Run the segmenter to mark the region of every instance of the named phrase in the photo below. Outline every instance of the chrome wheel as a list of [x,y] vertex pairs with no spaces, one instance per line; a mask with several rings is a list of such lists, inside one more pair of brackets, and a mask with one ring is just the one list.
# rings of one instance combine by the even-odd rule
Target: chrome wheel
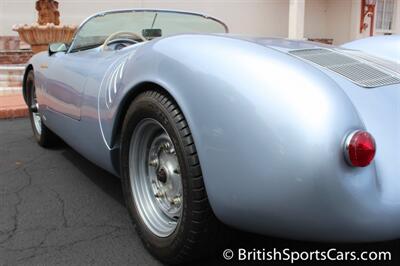
[[30,105],[31,114],[33,119],[33,123],[36,131],[38,135],[41,135],[42,129],[41,121],[41,117],[39,111],[39,106],[37,100],[35,86],[36,85],[32,84],[31,89],[31,94],[30,92],[31,98],[31,102],[30,100],[31,107]]
[[131,188],[134,198],[135,205],[142,219],[150,231],[159,237],[167,237],[173,233],[177,226],[182,213],[183,198],[182,197],[182,179],[178,160],[174,146],[168,134],[162,125],[156,120],[147,118],[140,121],[133,133],[130,144],[129,157],[129,169]]

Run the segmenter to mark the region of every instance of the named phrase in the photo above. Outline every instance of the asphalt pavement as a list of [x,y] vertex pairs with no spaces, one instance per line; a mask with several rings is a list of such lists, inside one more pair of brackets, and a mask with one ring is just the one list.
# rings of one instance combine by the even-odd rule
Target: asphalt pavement
[[[89,162],[65,144],[61,144],[53,149],[44,149],[35,144],[28,118],[14,120],[0,120],[0,265],[161,265],[144,248],[131,223],[130,218],[124,206],[120,180]],[[392,241],[383,243],[342,245],[300,242],[268,238],[246,233],[235,232],[235,240],[230,247],[234,252],[240,247],[266,249],[280,249],[289,248],[300,251],[335,248],[346,250],[389,250],[392,254],[392,260],[383,264],[399,265],[400,241]],[[237,264],[238,260],[224,261],[221,255],[206,261],[196,263],[200,265],[218,265],[222,263],[229,265]],[[320,261],[313,264],[324,265]],[[340,265],[344,262],[338,262],[334,265]],[[249,264],[246,260],[242,265]],[[286,260],[285,265],[291,265]]]

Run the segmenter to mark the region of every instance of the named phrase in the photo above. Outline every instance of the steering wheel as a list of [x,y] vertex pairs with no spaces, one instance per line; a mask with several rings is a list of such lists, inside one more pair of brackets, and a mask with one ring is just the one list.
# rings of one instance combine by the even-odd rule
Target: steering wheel
[[102,50],[107,50],[109,49],[108,46],[111,41],[117,37],[122,36],[129,36],[134,38],[132,39],[138,39],[141,41],[147,41],[142,35],[132,32],[119,31],[112,34],[105,40],[102,46]]

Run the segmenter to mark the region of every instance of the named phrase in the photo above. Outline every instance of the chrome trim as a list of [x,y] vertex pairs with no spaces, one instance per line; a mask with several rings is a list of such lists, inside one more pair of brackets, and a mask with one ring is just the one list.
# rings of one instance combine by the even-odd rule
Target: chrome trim
[[225,28],[225,33],[229,33],[229,29],[227,25],[221,20],[219,19],[205,14],[194,12],[180,10],[166,9],[154,9],[140,8],[137,8],[133,9],[118,9],[99,12],[92,15],[87,18],[80,24],[73,37],[67,53],[70,53],[74,43],[77,35],[85,24],[92,19],[100,16],[104,16],[108,14],[119,13],[140,12],[153,12],[174,13],[190,15],[198,16],[202,17],[206,19],[210,19],[219,23]]
[[349,157],[349,148],[350,142],[353,137],[356,133],[360,132],[362,130],[355,130],[350,133],[346,135],[344,142],[343,149],[345,159],[348,165],[353,167],[353,166]]

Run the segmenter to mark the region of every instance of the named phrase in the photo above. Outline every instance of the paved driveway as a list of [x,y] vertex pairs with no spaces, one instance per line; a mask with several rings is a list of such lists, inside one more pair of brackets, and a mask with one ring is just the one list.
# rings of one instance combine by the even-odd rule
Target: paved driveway
[[53,150],[45,150],[35,144],[28,119],[19,119],[12,121],[0,121],[0,247],[0,264],[53,265],[59,264],[68,265],[110,264],[119,265],[133,264],[142,265],[159,265],[156,261],[145,251],[131,224],[124,206],[119,180],[85,160],[74,151],[65,145]]
[[[66,145],[60,145],[57,149],[46,150],[39,147],[34,141],[28,119],[18,119],[7,121],[0,121],[0,265],[147,265],[160,265],[143,247],[131,224],[130,219],[125,209],[119,180],[87,161]],[[288,247],[298,250],[328,249],[336,246],[270,239],[249,234],[238,234],[237,240],[233,244],[233,249],[239,247],[258,248],[283,248]],[[392,264],[398,263],[399,241],[377,244],[341,246],[337,248],[365,250],[391,250],[394,258]],[[202,263],[217,264],[223,262],[221,258]]]

